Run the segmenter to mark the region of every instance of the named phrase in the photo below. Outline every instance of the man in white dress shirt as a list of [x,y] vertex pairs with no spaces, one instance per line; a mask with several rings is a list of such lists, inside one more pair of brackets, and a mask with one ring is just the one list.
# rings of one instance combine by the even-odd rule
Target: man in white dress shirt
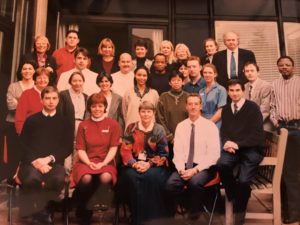
[[214,166],[219,158],[220,156],[220,142],[218,129],[214,123],[201,116],[201,99],[198,93],[193,93],[188,96],[186,106],[189,117],[178,124],[175,131],[174,144],[174,156],[173,161],[175,165],[176,169],[169,178],[166,185],[166,189],[172,196],[175,200],[183,194],[184,190],[184,186],[187,186],[187,192],[188,196],[187,201],[187,207],[189,211],[189,215],[190,219],[197,219],[199,215],[199,211],[203,201],[204,195],[204,188],[205,184],[215,177],[215,171]]
[[111,75],[113,80],[112,90],[116,93],[120,95],[122,97],[124,96],[125,92],[134,86],[134,80],[133,63],[131,55],[128,53],[122,53],[119,59],[119,63],[120,71],[116,72]]
[[59,91],[62,91],[70,88],[69,79],[73,72],[78,71],[80,71],[83,75],[85,79],[85,81],[83,85],[83,92],[89,96],[93,94],[93,93],[97,93],[100,92],[100,89],[96,83],[97,75],[97,73],[93,72],[87,68],[87,67],[89,63],[89,54],[87,49],[83,48],[77,48],[74,55],[75,57],[75,68],[66,72],[62,73],[58,82],[57,87]]

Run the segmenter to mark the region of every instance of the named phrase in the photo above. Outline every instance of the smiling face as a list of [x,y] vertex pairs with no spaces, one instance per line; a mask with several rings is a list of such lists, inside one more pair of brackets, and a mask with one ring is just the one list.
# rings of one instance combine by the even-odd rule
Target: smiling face
[[103,77],[101,81],[99,82],[99,86],[101,90],[102,91],[106,93],[106,92],[110,91],[112,85],[110,81],[109,81],[107,77]]
[[184,47],[179,47],[176,52],[175,55],[177,59],[182,60],[186,60],[188,57],[187,49]]
[[47,75],[43,73],[39,75],[36,78],[35,82],[36,88],[40,90],[40,91],[44,89],[44,88],[48,86],[49,82],[49,78],[48,75]]
[[113,56],[113,46],[108,42],[104,42],[102,47],[101,48],[102,52],[102,56]]
[[120,55],[119,64],[120,70],[123,74],[127,74],[128,73],[132,70],[133,64],[131,55],[127,53],[124,53]]
[[293,63],[287,58],[283,58],[278,62],[277,67],[278,65],[278,69],[284,79],[288,79],[292,77],[293,76],[294,68]]
[[216,74],[212,68],[208,67],[205,67],[204,65],[203,74],[204,80],[205,80],[207,84],[210,84],[214,83],[216,76]]
[[72,77],[71,82],[70,81],[72,89],[76,92],[81,92],[83,87],[84,81],[82,77],[80,77],[82,76],[78,74],[74,74]]
[[151,123],[153,121],[154,115],[154,111],[151,109],[140,109],[139,113],[141,120],[142,124],[147,124],[147,125]]
[[34,73],[35,71],[34,67],[30,64],[24,64],[22,67],[21,73],[23,81],[24,80],[32,80],[33,78]]
[[37,53],[42,54],[46,53],[46,50],[47,52],[49,46],[49,42],[47,38],[42,36],[42,37],[37,38],[35,42],[35,49]]
[[214,41],[210,40],[208,40],[207,42],[206,40],[205,46],[205,50],[208,56],[210,56],[214,55],[217,51],[217,46],[216,46]]
[[77,69],[82,70],[86,69],[89,62],[88,57],[83,55],[82,53],[78,53],[75,59],[75,65]]
[[233,84],[228,87],[228,94],[232,101],[232,102],[237,103],[239,102],[244,95],[244,90],[243,92],[242,88],[240,84]]
[[148,75],[146,71],[144,70],[146,69],[140,68],[142,69],[138,69],[135,74],[135,79],[138,86],[142,86],[142,87],[146,86],[147,78],[148,80]]
[[179,72],[181,72],[183,74],[184,78],[187,78],[189,75],[189,71],[187,66],[183,65],[181,65],[179,69],[178,68]]
[[165,42],[161,44],[160,49],[161,53],[168,57],[168,55],[169,57],[172,51],[172,46],[167,42]]
[[96,103],[92,104],[90,109],[91,113],[91,115],[95,118],[100,118],[104,115],[105,111],[105,107],[104,104],[100,103]]
[[167,66],[167,62],[165,56],[161,55],[157,55],[154,60],[154,64],[153,64],[156,71],[160,72],[164,72],[165,71]]
[[146,57],[147,51],[147,49],[143,46],[136,46],[135,51],[136,57],[138,58],[142,58]]

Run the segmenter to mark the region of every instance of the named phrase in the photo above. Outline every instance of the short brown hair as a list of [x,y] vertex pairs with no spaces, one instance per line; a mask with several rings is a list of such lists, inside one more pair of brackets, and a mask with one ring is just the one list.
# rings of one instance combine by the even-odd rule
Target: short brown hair
[[36,69],[34,74],[33,76],[33,80],[36,80],[37,77],[43,74],[47,75],[50,80],[50,74],[49,70],[44,67],[40,67]]
[[186,99],[186,103],[187,103],[189,98],[193,97],[197,97],[199,99],[200,103],[201,104],[202,104],[202,100],[200,95],[197,93],[192,93],[188,94],[188,95]]
[[194,61],[194,60],[199,62],[199,65],[201,65],[201,61],[199,57],[197,56],[190,56],[187,61]]
[[95,93],[93,94],[88,98],[87,103],[87,108],[88,112],[92,113],[91,112],[91,106],[94,104],[103,104],[105,108],[104,112],[106,112],[107,107],[108,105],[107,101],[105,97],[102,93]]
[[44,88],[41,93],[41,99],[43,99],[46,94],[54,92],[57,93],[59,99],[59,92],[57,88],[53,86],[48,86]]
[[146,109],[153,110],[155,113],[156,108],[155,108],[154,104],[149,101],[143,101],[139,106],[139,113],[142,109]]

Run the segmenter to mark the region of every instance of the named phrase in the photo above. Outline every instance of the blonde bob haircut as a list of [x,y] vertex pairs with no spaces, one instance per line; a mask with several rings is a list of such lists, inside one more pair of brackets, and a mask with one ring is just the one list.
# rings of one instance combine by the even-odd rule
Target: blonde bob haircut
[[47,37],[43,35],[39,35],[35,37],[33,47],[34,51],[36,51],[36,46],[35,46],[37,41],[39,40],[43,40],[43,41],[47,42],[47,51],[49,51],[51,46],[49,41]]
[[111,45],[112,47],[112,56],[115,56],[115,46],[113,42],[110,38],[104,38],[104,40],[103,38],[99,44],[98,49],[98,53],[99,55],[103,55],[103,53],[102,49],[104,46]]

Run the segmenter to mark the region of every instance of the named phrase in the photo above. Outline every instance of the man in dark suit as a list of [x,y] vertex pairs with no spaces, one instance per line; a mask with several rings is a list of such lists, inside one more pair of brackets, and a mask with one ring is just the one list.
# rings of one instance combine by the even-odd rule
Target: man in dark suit
[[217,82],[225,88],[229,79],[238,78],[244,85],[247,81],[243,71],[245,63],[249,61],[256,62],[255,56],[253,52],[249,50],[238,48],[239,42],[239,36],[235,33],[230,31],[224,34],[223,37],[224,43],[227,49],[218,52],[214,55],[212,63],[216,66],[218,74],[217,78]]

